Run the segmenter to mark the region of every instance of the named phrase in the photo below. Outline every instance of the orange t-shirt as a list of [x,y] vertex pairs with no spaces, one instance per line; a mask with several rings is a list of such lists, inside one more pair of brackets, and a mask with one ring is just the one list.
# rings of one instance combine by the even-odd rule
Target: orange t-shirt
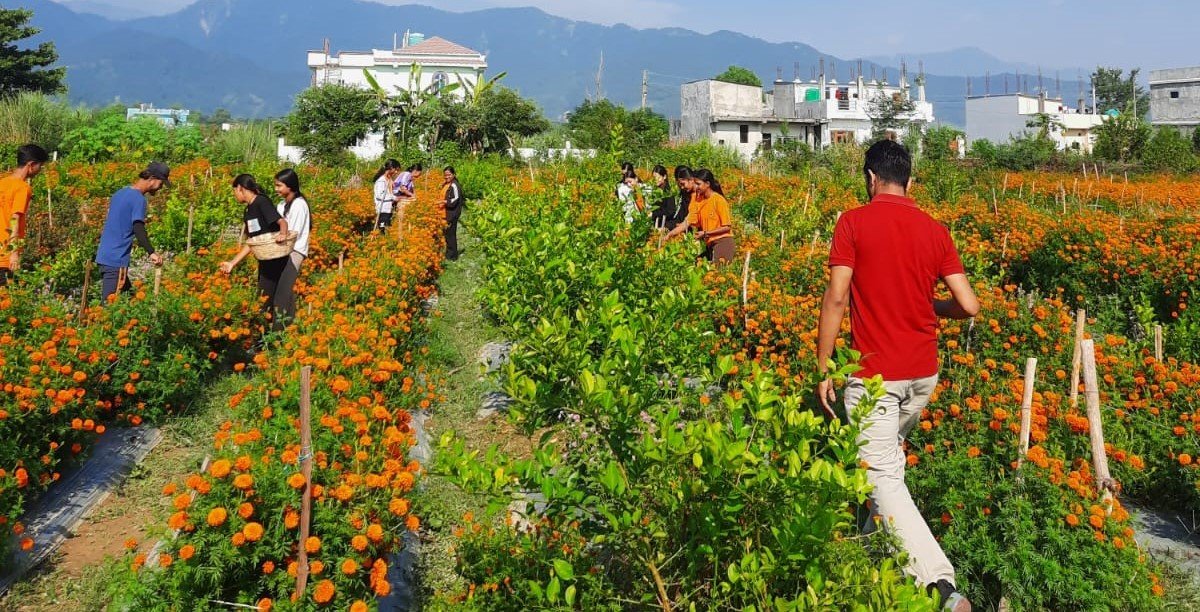
[[[23,232],[25,223],[24,218],[32,192],[32,187],[25,181],[11,175],[0,178],[0,246],[4,246],[9,241],[12,222],[12,216],[20,214],[21,218],[17,231],[19,237]],[[9,262],[7,257],[0,257],[0,268],[8,268]]]
[[[694,195],[690,204],[688,220],[689,225],[704,232],[710,232],[725,226],[732,226],[732,217],[730,205],[724,197],[719,194],[713,192],[703,200]],[[732,234],[723,234],[722,236],[712,237],[706,237],[706,243],[710,244]]]

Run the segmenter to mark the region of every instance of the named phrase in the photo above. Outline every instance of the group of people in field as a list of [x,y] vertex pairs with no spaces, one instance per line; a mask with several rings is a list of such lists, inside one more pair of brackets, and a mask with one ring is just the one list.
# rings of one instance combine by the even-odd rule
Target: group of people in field
[[[218,265],[219,271],[228,275],[253,252],[249,242],[264,235],[284,246],[281,255],[267,259],[257,258],[257,281],[265,312],[271,314],[273,330],[282,330],[296,315],[295,284],[311,247],[312,215],[309,203],[302,191],[299,173],[287,167],[273,175],[274,201],[252,174],[238,174],[231,183],[232,197],[244,206],[241,233],[246,240],[234,256]],[[165,260],[155,249],[147,233],[148,199],[170,185],[170,167],[164,162],[151,162],[129,185],[117,191],[110,199],[94,260],[99,272],[102,300],[106,304],[133,288],[128,275],[134,242],[144,250],[153,266],[161,266]],[[0,284],[6,284],[20,267],[21,252],[26,232],[26,217],[32,198],[31,181],[50,159],[44,148],[31,144],[18,148],[15,169],[0,181]],[[403,171],[396,160],[388,160],[375,178],[376,228],[382,230],[391,225],[394,216],[402,223],[405,206],[416,198],[415,180],[421,176],[422,167],[416,164]],[[446,167],[441,201],[447,214],[447,258],[458,259],[457,224],[465,200],[453,167]]]
[[[834,229],[828,261],[830,274],[820,313],[816,361],[818,402],[830,419],[855,419],[862,427],[859,455],[872,485],[868,531],[883,527],[895,535],[908,553],[907,572],[938,597],[945,611],[970,612],[972,603],[957,590],[954,568],[914,503],[905,482],[904,441],[935,393],[938,381],[937,318],[969,319],[981,308],[947,228],[920,209],[908,195],[912,179],[912,159],[906,148],[890,139],[871,145],[865,156],[863,172],[870,203],[841,214]],[[731,211],[720,185],[709,169],[675,168],[675,190],[665,167],[654,166],[651,185],[644,185],[631,164],[623,164],[615,195],[627,223],[647,215],[656,227],[673,237],[691,230],[705,245],[704,258],[719,265],[734,259],[736,251]],[[853,349],[861,354],[860,370],[851,376],[843,389],[843,412],[836,411],[837,397],[829,369],[846,312],[850,313]],[[884,383],[883,397],[872,397],[864,380],[879,376]],[[936,288],[940,280],[951,294],[945,299],[937,299]]]
[[[415,181],[422,176],[424,170],[421,164],[410,165],[406,168],[395,159],[388,159],[373,177],[373,186],[376,217],[375,228],[382,233],[394,223],[403,224],[406,207],[417,198]],[[439,202],[445,214],[446,225],[444,232],[447,259],[453,261],[458,259],[460,252],[458,247],[457,230],[466,200],[454,166],[446,166],[442,171],[443,179]]]
[[[649,217],[655,228],[666,233],[670,239],[690,230],[705,244],[704,258],[719,265],[734,259],[736,248],[732,225],[732,211],[719,182],[710,170],[702,168],[693,170],[687,166],[677,166],[671,174],[663,165],[656,165],[652,170],[652,183],[643,184],[632,163],[624,162],[621,166],[622,177],[616,188],[615,193],[627,223],[632,223],[638,216]],[[673,174],[675,186],[670,183]]]
[[[912,180],[912,160],[906,148],[887,139],[868,148],[862,170],[870,203],[841,214],[834,229],[828,261],[829,277],[820,312],[816,357],[818,403],[830,419],[848,418],[862,425],[859,454],[871,484],[869,529],[882,528],[894,533],[909,555],[906,571],[938,596],[945,610],[968,612],[972,605],[956,588],[955,571],[914,502],[906,486],[904,441],[934,395],[938,384],[937,318],[969,319],[981,308],[947,228],[922,211],[908,195]],[[706,169],[653,167],[653,186],[644,187],[631,164],[624,164],[615,196],[628,222],[642,215],[671,237],[690,231],[705,244],[705,258],[718,264],[733,259],[736,249],[731,208],[714,174]],[[311,229],[310,211],[295,170],[285,168],[274,176],[275,203],[248,173],[232,180],[233,196],[244,205],[243,234],[249,238],[273,232],[279,241],[294,240],[289,256],[259,262],[259,288],[280,322],[295,315],[294,283],[308,251]],[[105,299],[128,287],[127,270],[135,240],[158,266],[163,262],[146,236],[147,197],[169,184],[169,166],[155,161],[111,199],[95,262],[100,265]],[[29,180],[40,172],[48,157],[41,148],[30,145],[18,149],[16,169],[0,181],[0,240],[6,255],[0,258],[0,279],[7,279],[19,266],[20,242],[25,234],[25,216],[31,197]],[[424,169],[388,160],[374,177],[375,230],[403,222],[405,209],[417,196],[415,182]],[[861,354],[858,370],[843,388],[843,412],[836,411],[837,395],[829,370],[847,310],[851,320],[852,348]],[[447,215],[447,258],[457,259],[457,223],[465,201],[453,167],[444,170],[441,200]],[[233,259],[220,263],[220,271],[230,273],[251,251],[245,246]],[[864,381],[875,376],[883,380],[883,396],[872,396]],[[935,290],[940,280],[950,296],[940,300]]]

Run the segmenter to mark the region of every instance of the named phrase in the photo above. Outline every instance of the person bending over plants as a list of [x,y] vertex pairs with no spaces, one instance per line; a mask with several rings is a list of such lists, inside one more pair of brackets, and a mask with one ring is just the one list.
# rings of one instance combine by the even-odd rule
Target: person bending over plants
[[[867,150],[864,171],[870,203],[843,214],[836,224],[828,264],[832,272],[823,300],[819,322],[817,365],[821,380],[816,393],[828,417],[838,418],[832,408],[837,398],[828,372],[843,317],[849,305],[853,349],[862,355],[861,370],[850,378],[843,395],[848,418],[855,418],[857,407],[867,394],[864,379],[881,376],[887,393],[864,419],[859,458],[867,464],[872,516],[868,531],[877,521],[897,536],[910,557],[906,570],[931,591],[938,591],[945,610],[968,612],[972,604],[956,590],[954,569],[917,508],[905,483],[906,458],[901,445],[929,402],[938,380],[937,317],[968,319],[981,309],[947,229],[919,208],[907,195],[911,182],[912,161],[908,151],[895,141],[883,140]],[[952,298],[936,301],[934,290],[939,279],[949,288]]]
[[376,215],[376,230],[383,231],[389,227],[393,218],[396,196],[393,185],[401,171],[401,164],[396,159],[388,159],[376,174],[373,180],[374,188],[374,198]]
[[719,183],[710,170],[704,168],[693,171],[691,181],[690,199],[687,222],[678,224],[667,236],[673,237],[682,233],[690,227],[696,230],[696,236],[705,242],[706,247],[704,257],[715,264],[722,265],[732,260],[737,252],[732,230],[732,215],[730,206]]
[[29,181],[40,173],[43,166],[48,160],[47,152],[38,145],[28,144],[18,148],[16,156],[16,168],[7,176],[0,178],[0,286],[4,285],[20,266],[20,242],[25,238],[25,216],[32,198],[32,190]]
[[150,243],[145,227],[148,206],[146,196],[155,194],[169,183],[169,166],[161,162],[151,162],[131,185],[120,190],[112,196],[101,235],[95,261],[99,266],[102,278],[102,299],[106,302],[119,292],[129,290],[133,287],[128,281],[128,269],[134,239],[149,255],[150,261],[156,266],[162,265],[163,260]]
[[[275,242],[281,244],[289,243],[289,224],[250,174],[240,174],[231,182],[235,200],[245,205],[243,233],[248,240],[268,234],[275,234]],[[279,315],[276,310],[280,304],[279,292],[282,278],[289,262],[290,248],[280,256],[258,260],[258,287],[261,295],[267,298],[263,306],[264,312],[270,313],[275,321]],[[233,259],[219,264],[220,271],[228,274],[253,250],[247,242]]]

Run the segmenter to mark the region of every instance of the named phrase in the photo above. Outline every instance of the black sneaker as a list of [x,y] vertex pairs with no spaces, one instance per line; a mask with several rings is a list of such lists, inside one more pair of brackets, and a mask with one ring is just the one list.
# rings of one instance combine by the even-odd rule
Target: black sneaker
[[939,600],[941,603],[941,609],[947,612],[972,612],[972,606],[969,600],[962,594],[956,590],[955,586],[943,578],[936,583],[927,586],[927,590],[931,595],[936,590],[939,596]]

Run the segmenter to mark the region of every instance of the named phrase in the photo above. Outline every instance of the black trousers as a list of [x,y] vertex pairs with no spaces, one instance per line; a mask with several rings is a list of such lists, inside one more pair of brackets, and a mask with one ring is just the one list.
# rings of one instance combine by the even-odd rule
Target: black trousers
[[260,295],[267,298],[263,305],[263,311],[272,315],[272,329],[279,329],[280,319],[277,300],[277,292],[284,274],[289,264],[288,256],[270,260],[259,260],[258,265],[258,286]]
[[386,213],[378,213],[378,220],[376,229],[382,231],[389,227],[391,223],[393,217],[393,213],[390,212]]
[[132,292],[132,284],[128,278],[128,268],[108,266],[100,264],[99,268],[101,275],[101,280],[102,292],[101,290],[102,303],[107,303],[109,296],[121,292]]
[[446,259],[451,260],[457,260],[459,256],[457,233],[459,220],[461,216],[461,210],[456,211],[447,211],[446,215],[447,219],[447,225],[444,230],[444,234],[446,245]]
[[285,328],[295,317],[296,311],[296,301],[294,289],[305,256],[293,251],[287,259],[285,268],[276,287],[274,299],[276,310],[272,328],[279,329]]

